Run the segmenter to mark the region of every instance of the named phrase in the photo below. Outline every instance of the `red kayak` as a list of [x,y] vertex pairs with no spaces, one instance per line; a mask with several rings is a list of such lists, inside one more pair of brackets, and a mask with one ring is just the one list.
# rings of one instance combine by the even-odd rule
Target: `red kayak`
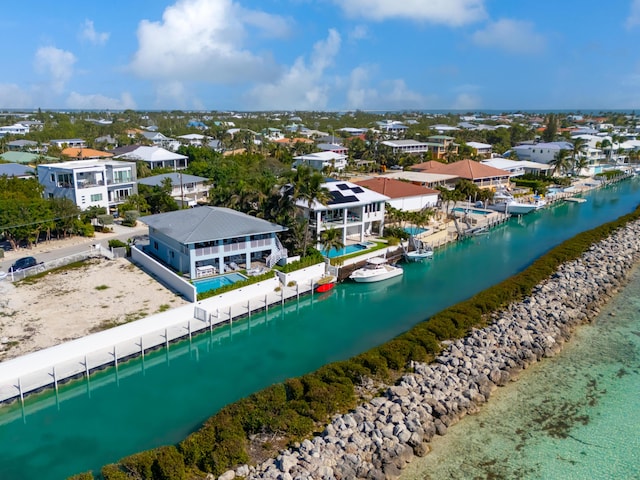
[[335,287],[336,283],[335,282],[332,282],[328,283],[324,283],[316,286],[315,291],[318,293],[323,293],[329,291]]
[[320,293],[326,292],[332,290],[335,286],[337,282],[337,277],[328,275],[321,278],[316,284],[315,288],[315,292]]

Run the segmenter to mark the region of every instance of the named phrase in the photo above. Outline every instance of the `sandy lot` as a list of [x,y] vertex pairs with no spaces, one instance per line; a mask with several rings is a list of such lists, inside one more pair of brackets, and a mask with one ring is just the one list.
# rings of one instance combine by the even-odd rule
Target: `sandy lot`
[[126,259],[92,259],[79,268],[48,274],[43,277],[14,284],[6,280],[0,280],[0,361],[4,360],[84,336],[89,333],[134,320],[188,303],[184,299],[166,288]]

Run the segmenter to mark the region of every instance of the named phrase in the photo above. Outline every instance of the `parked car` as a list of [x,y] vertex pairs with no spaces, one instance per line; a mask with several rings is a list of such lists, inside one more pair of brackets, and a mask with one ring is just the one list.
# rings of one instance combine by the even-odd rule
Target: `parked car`
[[16,260],[14,264],[9,268],[9,272],[18,272],[38,265],[37,260],[33,257],[23,257],[17,260]]

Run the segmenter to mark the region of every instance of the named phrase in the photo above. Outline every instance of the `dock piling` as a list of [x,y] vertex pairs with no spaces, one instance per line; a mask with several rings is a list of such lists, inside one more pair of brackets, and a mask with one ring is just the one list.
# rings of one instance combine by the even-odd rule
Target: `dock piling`
[[88,379],[90,373],[88,363],[87,355],[84,356],[85,374]]

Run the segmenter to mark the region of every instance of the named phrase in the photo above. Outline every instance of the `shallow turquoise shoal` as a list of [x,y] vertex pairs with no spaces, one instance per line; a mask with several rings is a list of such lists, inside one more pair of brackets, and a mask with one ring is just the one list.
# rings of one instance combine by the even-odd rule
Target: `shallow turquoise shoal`
[[557,357],[545,360],[521,374],[518,381],[500,389],[477,415],[465,418],[445,435],[432,442],[433,451],[425,457],[414,462],[404,474],[401,480],[452,479],[561,479],[572,480],[595,479],[640,479],[640,270],[636,270],[630,283],[603,311],[592,324],[580,328],[571,341]]

